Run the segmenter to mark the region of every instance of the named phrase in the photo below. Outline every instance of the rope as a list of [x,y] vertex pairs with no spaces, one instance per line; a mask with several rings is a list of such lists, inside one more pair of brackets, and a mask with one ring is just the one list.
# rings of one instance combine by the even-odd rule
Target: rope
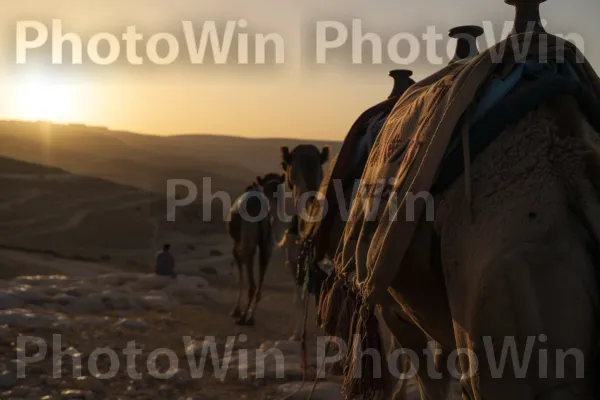
[[[319,379],[320,374],[324,366],[326,357],[323,357],[323,358],[319,367],[317,370],[317,374],[313,383],[313,385],[309,394],[307,398],[307,400],[311,400],[314,393],[316,389]],[[330,345],[329,341],[325,349],[326,354],[330,347]],[[330,367],[329,373],[330,372],[332,367]],[[328,374],[327,372],[326,377]]]
[[283,397],[282,400],[289,400],[301,391],[305,384],[307,379],[306,367],[306,332],[308,316],[308,297],[304,291],[304,300],[303,323],[303,329],[301,341],[301,348],[303,353],[301,362],[302,374],[302,380],[298,388],[293,392],[287,396]]
[[[321,360],[321,364],[319,367],[317,371],[317,375],[313,383],[313,385],[309,394],[306,400],[312,400],[312,396],[313,396],[315,391],[318,384],[319,376],[325,363],[325,357]],[[335,364],[331,364],[333,365],[330,365],[327,372],[326,373],[325,377],[329,376]],[[341,312],[338,316],[337,324],[338,328],[341,323],[342,318],[342,314]],[[331,342],[327,342],[327,346],[325,349],[325,353],[327,353],[331,348]]]

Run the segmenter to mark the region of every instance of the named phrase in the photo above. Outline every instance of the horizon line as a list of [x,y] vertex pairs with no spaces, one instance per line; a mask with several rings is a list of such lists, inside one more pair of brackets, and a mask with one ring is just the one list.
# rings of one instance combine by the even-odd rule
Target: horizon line
[[207,133],[191,133],[187,132],[179,133],[153,133],[123,129],[114,128],[107,125],[97,125],[81,122],[62,122],[46,120],[20,119],[1,118],[0,123],[17,123],[61,126],[65,127],[72,126],[76,127],[79,126],[83,128],[104,130],[109,132],[158,137],[165,138],[204,136],[230,138],[250,140],[281,140],[304,141],[314,141],[325,142],[342,143],[344,140],[327,139],[312,137],[303,138],[295,137],[265,136],[246,136],[233,134]]

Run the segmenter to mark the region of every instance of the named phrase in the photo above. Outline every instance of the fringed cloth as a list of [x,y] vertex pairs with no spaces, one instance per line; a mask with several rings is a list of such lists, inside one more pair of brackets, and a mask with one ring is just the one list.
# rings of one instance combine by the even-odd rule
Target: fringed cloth
[[[314,201],[309,210],[310,220],[315,222],[307,222],[305,230],[300,234],[301,244],[297,275],[297,282],[301,287],[305,281],[304,277],[309,269],[316,271],[312,275],[323,277],[316,269],[315,264],[322,261],[332,245],[330,231],[337,218],[342,218],[336,190],[343,190],[346,207],[350,204],[352,191],[347,189],[352,187],[355,180],[361,176],[365,166],[372,141],[376,139],[381,128],[378,124],[387,118],[400,96],[394,96],[365,111],[354,123],[344,141],[339,154],[331,161],[331,165],[323,178],[319,191],[320,201]],[[337,317],[344,304],[349,306],[343,309],[355,306],[347,304],[352,297],[344,294],[349,289],[344,285],[333,286],[338,274],[334,273],[322,282],[323,286],[313,283],[308,283],[317,297],[317,325],[322,326],[327,326],[325,331],[337,336],[338,328]],[[351,316],[342,319],[342,327],[343,337],[347,337]],[[327,213],[323,215],[323,200],[327,205]],[[371,144],[365,145],[366,141]],[[336,318],[330,317],[335,314]]]
[[[375,374],[370,356],[360,357],[360,350],[368,348],[380,349],[381,343],[373,307],[389,301],[388,287],[399,273],[398,269],[410,244],[427,203],[422,200],[414,201],[413,196],[431,192],[452,138],[458,129],[460,141],[467,144],[465,131],[460,129],[459,121],[468,121],[464,114],[477,105],[478,98],[495,78],[505,79],[518,64],[531,58],[551,60],[558,55],[564,55],[580,82],[600,100],[600,80],[588,62],[572,43],[548,34],[544,46],[539,46],[537,33],[513,36],[482,53],[471,61],[455,63],[410,87],[397,103],[385,124],[371,152],[344,233],[343,248],[335,258],[338,277],[354,276],[352,282],[345,280],[339,284],[334,284],[329,294],[324,295],[324,306],[321,314],[324,326],[333,332],[332,316],[342,300],[351,294],[356,301],[350,328],[352,343],[351,352],[347,358],[346,378],[344,388],[347,399],[360,394],[365,399],[372,399],[384,389],[385,385]],[[528,53],[514,54],[515,43],[522,43],[526,40],[531,40]],[[363,374],[355,374],[358,359]],[[406,213],[409,207],[413,213]]]
[[[370,305],[376,305],[387,300],[389,285],[398,274],[400,266],[427,203],[423,200],[413,201],[417,194],[430,193],[453,135],[465,113],[477,100],[477,96],[484,92],[494,78],[508,76],[517,63],[524,62],[530,57],[551,60],[557,55],[564,54],[565,59],[571,64],[580,81],[600,98],[600,80],[588,62],[572,43],[548,34],[545,47],[537,44],[537,34],[511,37],[484,52],[469,62],[455,63],[410,87],[398,102],[385,124],[372,150],[345,229],[340,261],[335,267],[344,275],[355,273],[357,282],[356,291]],[[522,43],[528,36],[531,41],[528,54],[514,54],[513,38]]]
[[[330,237],[330,231],[336,219],[341,217],[340,208],[336,191],[342,189],[346,206],[350,203],[351,189],[356,179],[359,179],[363,172],[372,143],[379,135],[381,122],[386,120],[400,97],[395,95],[363,112],[352,126],[343,143],[339,154],[332,160],[320,186],[319,193],[322,200],[313,202],[309,212],[311,222],[307,221],[304,229],[299,236],[304,242],[310,238],[315,249],[315,258],[317,262],[322,261],[331,244]],[[323,198],[327,205],[326,214],[322,208]]]

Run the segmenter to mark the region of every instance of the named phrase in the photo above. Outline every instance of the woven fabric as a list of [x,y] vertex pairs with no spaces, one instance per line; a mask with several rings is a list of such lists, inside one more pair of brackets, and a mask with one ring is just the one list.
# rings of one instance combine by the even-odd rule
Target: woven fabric
[[532,57],[551,59],[556,55],[563,54],[573,67],[580,80],[600,99],[600,80],[583,56],[570,42],[549,35],[546,47],[537,45],[535,35],[527,51],[520,54],[514,50],[514,40],[520,43],[531,38],[522,35],[511,37],[482,53],[470,62],[453,64],[412,86],[397,103],[384,125],[371,152],[345,229],[342,248],[336,258],[337,273],[352,283],[367,303],[374,305],[389,301],[388,288],[396,275],[428,202],[414,199],[431,191],[452,137],[467,111],[477,107],[479,96],[486,93],[494,79],[509,77],[517,65]]

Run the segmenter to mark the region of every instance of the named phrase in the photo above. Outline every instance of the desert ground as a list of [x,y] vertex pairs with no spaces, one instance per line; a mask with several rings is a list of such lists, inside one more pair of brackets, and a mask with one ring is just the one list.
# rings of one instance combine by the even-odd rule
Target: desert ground
[[[142,273],[122,273],[105,263],[61,259],[51,256],[4,249],[0,253],[5,267],[15,270],[22,264],[26,275],[49,271],[67,276],[24,277],[3,281],[0,285],[4,293],[0,298],[0,362],[4,369],[0,374],[1,398],[70,399],[80,398],[141,399],[165,398],[172,399],[228,399],[235,397],[246,399],[282,398],[293,391],[301,377],[298,352],[300,344],[287,341],[295,322],[292,301],[293,286],[288,272],[283,267],[281,253],[274,259],[268,274],[264,297],[259,309],[255,327],[236,327],[229,313],[238,290],[229,257],[214,255],[200,261],[181,263],[182,272],[193,274],[194,269],[201,272],[191,275],[179,275],[177,281]],[[191,376],[188,356],[198,360],[200,351],[189,347],[186,336],[200,343],[208,337],[214,337],[221,361],[225,355],[227,340],[235,340],[234,359],[225,379],[215,377],[209,360],[203,378]],[[121,356],[129,341],[142,350],[135,363],[142,379],[132,379],[127,372],[127,361],[122,355],[119,373],[111,379],[96,379],[88,364],[95,349],[107,346]],[[253,352],[260,347],[266,350],[274,345],[282,350],[285,357],[285,376],[278,378],[268,358],[265,378],[255,375],[252,361],[247,365],[235,362],[235,352],[240,349],[249,349],[248,360],[254,360]],[[19,335],[42,337],[49,347],[45,358],[26,367],[26,378],[17,379]],[[60,376],[53,377],[53,357],[58,349],[52,345],[54,334],[61,334],[61,350],[73,349],[81,355],[82,366],[79,371],[73,358],[65,356]],[[178,357],[178,363],[169,365],[167,357],[157,358],[157,370],[165,373],[172,370],[173,376],[166,380],[152,376],[147,366],[148,357],[155,349],[172,349]],[[318,384],[317,398],[339,398],[339,387],[334,380]],[[315,360],[316,330],[312,309],[309,325],[309,350],[311,360]],[[214,237],[213,250],[228,248],[227,237]],[[31,357],[40,349],[34,343],[27,343],[22,350]],[[106,359],[99,358],[98,369],[104,372],[109,366]],[[312,379],[297,396],[305,395],[312,385]],[[191,290],[185,284],[193,281],[198,285]]]
[[[189,139],[205,141],[210,153],[218,153],[209,146],[218,146],[228,159],[251,165],[246,157],[234,157],[231,152],[253,149],[264,152],[264,144],[239,140],[241,147],[222,145],[239,139],[218,138],[169,138],[175,150],[162,150],[168,161],[155,159],[159,139],[130,134],[102,131],[96,136],[77,133],[76,128],[53,127],[54,135],[62,129],[64,136],[45,141],[42,124],[0,123],[0,135],[4,141],[0,166],[0,399],[180,399],[281,398],[294,393],[301,378],[299,343],[288,341],[298,317],[293,301],[294,286],[280,249],[276,250],[268,272],[254,327],[238,327],[229,315],[237,296],[237,280],[231,255],[231,239],[226,235],[221,209],[210,208],[211,220],[207,222],[201,202],[177,210],[175,223],[166,221],[166,198],[160,182],[193,171],[192,180],[205,175],[213,178],[217,188],[237,194],[259,174],[278,170],[279,144],[269,142],[272,168],[265,165],[246,170],[242,164],[224,167],[209,158],[204,163],[220,173],[192,168],[201,155],[187,156],[176,149],[190,149]],[[191,373],[189,357],[199,361],[202,347],[186,345],[186,336],[201,344],[208,337],[214,337],[221,362],[230,359],[229,372],[221,379],[215,375],[210,359],[201,379]],[[177,279],[158,277],[153,274],[154,255],[164,242],[171,243],[179,274]],[[267,351],[273,348],[285,355],[283,376],[276,376],[275,358],[266,359],[266,376],[257,375],[255,362],[244,362],[241,350],[247,349],[251,361],[259,348]],[[115,375],[103,380],[109,360],[100,356],[95,370],[90,362],[97,348],[111,348],[119,355],[120,367]],[[143,377],[134,380],[128,373],[123,351],[131,340],[141,350],[135,362]],[[310,374],[316,371],[316,327],[313,301],[308,318]],[[148,356],[158,348],[173,349],[178,359],[175,365],[164,355],[154,360],[162,379],[149,373]],[[317,398],[335,398],[340,396],[338,377],[317,385]],[[23,343],[25,336],[35,337],[47,344],[47,351],[41,359],[24,366],[18,357],[35,355],[40,348],[32,342]],[[293,398],[305,398],[313,380],[309,381]],[[227,339],[235,341],[232,355],[226,359]],[[59,350],[71,351],[76,357],[59,357]],[[61,344],[53,343],[54,335],[60,335]],[[284,226],[275,227],[280,235]],[[24,378],[18,373],[24,367]],[[63,365],[56,367],[59,358]]]
[[[232,241],[226,234],[224,221],[228,208],[218,203],[206,206],[201,199],[176,210],[175,221],[167,221],[166,179],[188,179],[201,187],[202,178],[211,177],[211,191],[224,190],[233,200],[259,175],[280,171],[280,146],[304,143],[291,140],[256,140],[206,135],[156,137],[82,126],[6,121],[0,123],[0,287],[0,399],[248,399],[306,399],[310,393],[318,367],[318,329],[315,322],[314,298],[309,302],[307,379],[303,384],[299,342],[288,341],[300,316],[293,302],[295,288],[281,249],[275,248],[253,327],[236,325],[230,314],[238,294],[237,276],[231,254]],[[156,276],[153,272],[155,254],[164,243],[170,243],[177,262],[177,279]],[[341,398],[341,376],[330,373],[316,385],[313,400]],[[203,344],[215,343],[216,357],[206,359],[206,367],[200,375],[194,373],[202,357]],[[131,362],[125,352],[131,342],[139,352]],[[115,361],[98,353],[102,348],[115,351]],[[283,235],[285,223],[275,225],[276,241]],[[330,145],[336,154],[340,143],[320,143],[316,146]],[[160,353],[160,348],[174,351],[172,356]],[[131,375],[128,366],[142,375]],[[23,363],[24,357],[34,357],[31,362]],[[415,386],[407,385],[407,393],[413,391]]]

